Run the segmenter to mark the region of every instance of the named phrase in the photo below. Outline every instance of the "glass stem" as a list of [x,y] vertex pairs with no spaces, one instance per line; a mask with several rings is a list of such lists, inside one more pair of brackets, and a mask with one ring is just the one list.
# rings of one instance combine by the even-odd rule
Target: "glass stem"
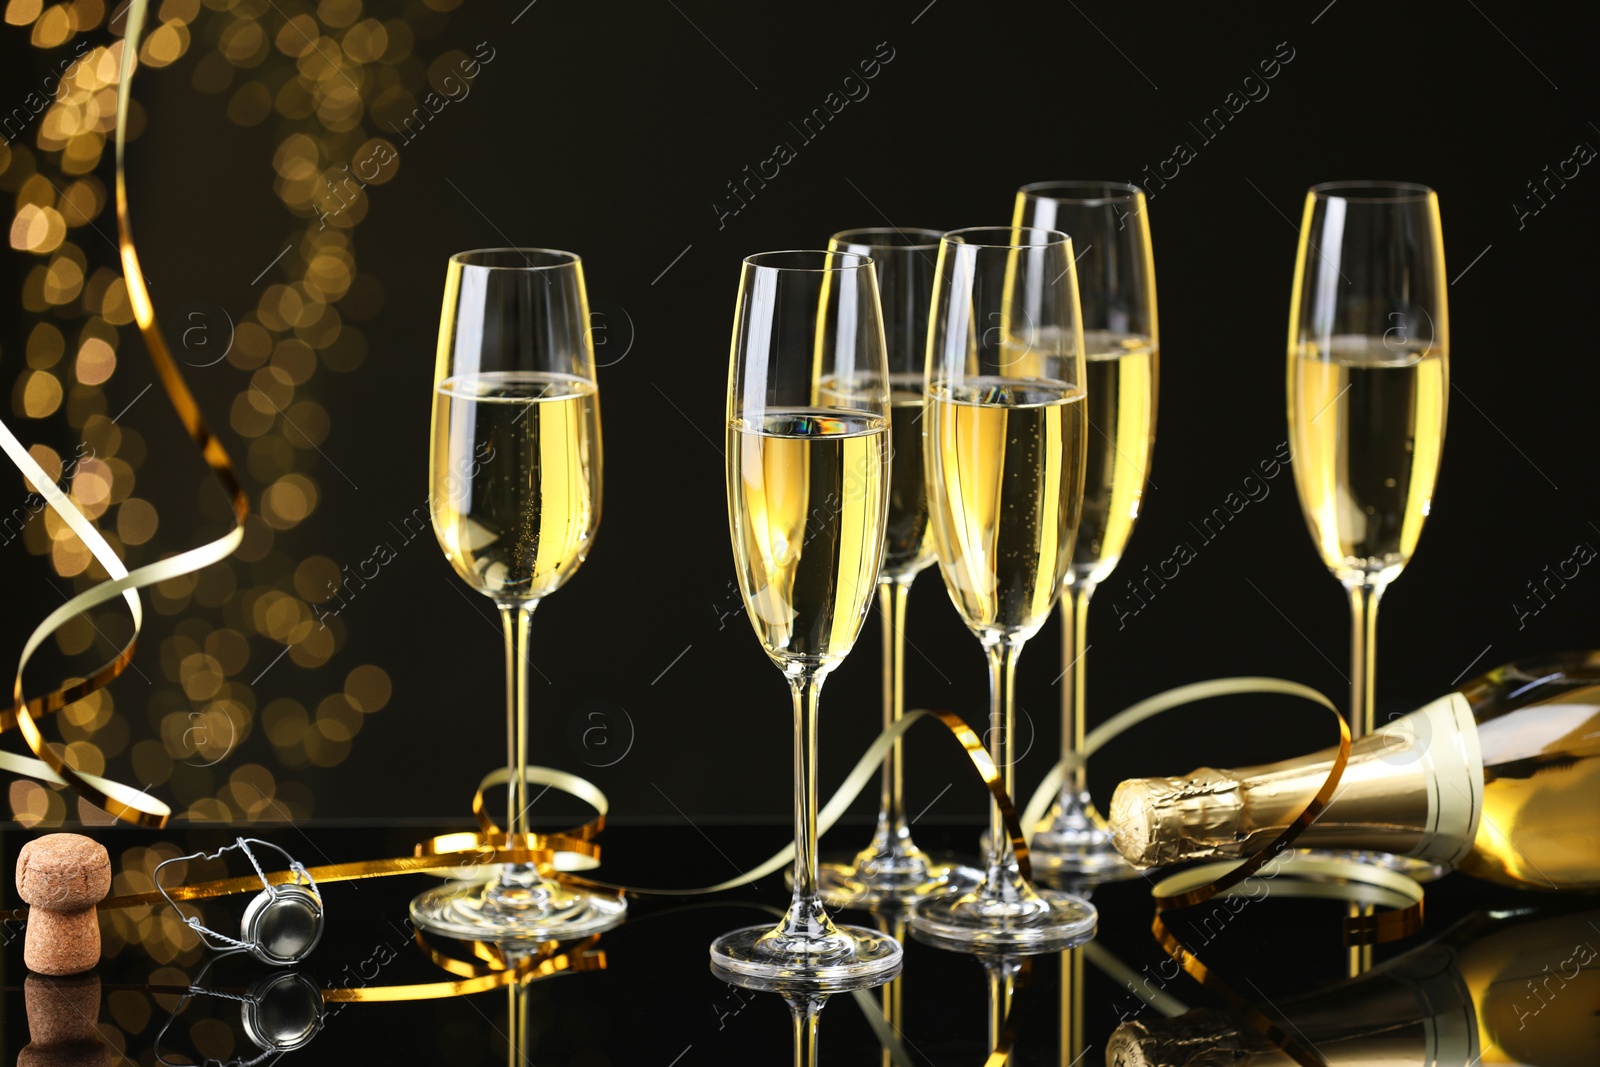
[[1060,996],[1059,1023],[1060,1031],[1058,1055],[1063,1064],[1076,1064],[1084,1056],[1085,1004],[1085,959],[1081,950],[1075,949],[1060,954]]
[[793,700],[795,740],[794,757],[794,788],[795,798],[794,827],[796,851],[793,878],[794,894],[791,906],[780,927],[789,938],[814,939],[832,935],[834,928],[819,896],[817,866],[817,785],[818,711],[823,675],[811,669],[788,676]]
[[1016,987],[1016,978],[1021,966],[1016,957],[1004,957],[984,962],[988,988],[988,1037],[991,1059],[999,1048],[1012,1005]]
[[1374,715],[1376,626],[1378,607],[1384,586],[1362,582],[1350,586],[1351,610],[1351,642],[1350,711],[1349,722],[1354,741],[1370,733],[1375,729]]
[[827,1001],[825,996],[788,997],[793,1026],[794,1067],[817,1067],[820,1012]]
[[[1065,586],[1061,599],[1063,677],[1061,683],[1063,755],[1082,752],[1086,735],[1086,636],[1090,599],[1095,588],[1095,584],[1074,582]],[[1074,794],[1080,794],[1087,789],[1087,765],[1081,763],[1063,783],[1063,794],[1069,787]]]
[[[1003,638],[984,645],[990,669],[991,704],[988,734],[989,753],[1008,795],[1014,795],[1014,769],[1011,759],[1011,745],[1014,722],[1014,682],[1016,662],[1021,650],[1021,643]],[[1017,881],[1017,862],[1009,833],[1005,826],[998,803],[990,799],[989,843],[985,892],[990,895],[1001,895]]]
[[[882,654],[883,660],[882,701],[883,728],[888,729],[902,718],[904,707],[903,680],[906,608],[910,583],[887,578],[879,582],[878,591],[882,630]],[[896,740],[882,764],[879,815],[875,837],[883,849],[893,849],[896,845],[909,839],[903,799],[903,749],[901,740]]]
[[[903,1020],[903,979],[897,976],[882,986],[881,997],[881,1007],[885,1021],[894,1033],[899,1034]],[[904,911],[895,911],[891,916],[877,912],[877,925],[882,932],[903,944],[908,924]],[[894,1052],[890,1047],[884,1047],[881,1051],[881,1067],[898,1067]]]
[[[506,817],[504,827],[508,833],[521,834],[529,832],[530,819],[525,772],[527,764],[528,702],[528,652],[532,616],[538,600],[519,600],[498,603],[503,625],[506,659],[507,726],[506,732],[508,773]],[[540,879],[534,864],[508,864],[503,866],[500,881],[502,886],[528,886]]]
[[[1351,689],[1349,722],[1353,739],[1359,739],[1375,731],[1375,662],[1377,613],[1384,585],[1363,581],[1349,586],[1351,602],[1350,681]],[[1373,961],[1372,945],[1353,945],[1347,950],[1347,976],[1354,977],[1370,969]],[[1346,910],[1354,918],[1372,912],[1370,907],[1351,903]]]
[[529,987],[521,983],[507,987],[509,1032],[507,1040],[507,1067],[519,1067],[523,1064],[532,1062],[530,1058],[533,1048],[533,1032],[529,1027]]

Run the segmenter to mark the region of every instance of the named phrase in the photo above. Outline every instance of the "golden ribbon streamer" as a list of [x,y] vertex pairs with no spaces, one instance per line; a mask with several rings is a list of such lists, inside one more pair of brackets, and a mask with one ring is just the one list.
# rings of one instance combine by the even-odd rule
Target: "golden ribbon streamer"
[[[1151,890],[1156,908],[1151,930],[1160,947],[1194,979],[1225,1002],[1242,1022],[1272,1042],[1303,1067],[1326,1067],[1317,1051],[1264,1015],[1189,950],[1164,922],[1163,914],[1193,908],[1230,891],[1283,855],[1298,836],[1318,818],[1330,802],[1347,765],[1351,742],[1349,728],[1335,706],[1319,693],[1307,689],[1299,694],[1327,707],[1337,723],[1340,736],[1338,752],[1321,787],[1294,820],[1262,850],[1235,864],[1216,864],[1163,881]],[[1422,891],[1418,886],[1409,906],[1395,913],[1346,921],[1345,943],[1392,937],[1421,927]],[[1342,860],[1323,861],[1312,869],[1369,880],[1360,866]],[[1141,711],[1144,719],[1176,704],[1168,693],[1129,711]],[[1238,691],[1226,684],[1200,683],[1198,687],[1184,687],[1201,693],[1191,701]]]
[[[1249,693],[1281,693],[1313,700],[1333,712],[1340,728],[1340,750],[1327,779],[1304,811],[1266,849],[1239,863],[1205,864],[1164,880],[1152,891],[1158,907],[1151,929],[1158,942],[1186,972],[1225,1001],[1243,1021],[1306,1067],[1323,1067],[1320,1058],[1244,1000],[1180,942],[1165,925],[1161,913],[1191,908],[1215,897],[1232,895],[1236,887],[1276,859],[1280,869],[1313,882],[1284,882],[1281,895],[1350,897],[1350,883],[1372,886],[1371,900],[1400,910],[1346,922],[1346,941],[1388,941],[1421,928],[1422,887],[1400,874],[1338,860],[1315,860],[1283,856],[1291,843],[1326,807],[1348,762],[1349,731],[1328,698],[1306,686],[1280,679],[1248,677],[1218,679],[1175,688],[1133,705],[1091,733],[1080,755],[1063,759],[1046,777],[1028,808],[1031,813],[1054,794],[1066,772],[1121,732],[1164,711],[1211,697]],[[533,862],[559,880],[620,894],[667,897],[710,894],[750,883],[793,860],[793,842],[745,874],[713,886],[683,889],[649,889],[592,881],[566,872],[598,863],[599,849],[595,841],[610,807],[604,793],[583,778],[544,767],[527,769],[527,782],[564,790],[592,805],[597,817],[574,828],[555,834],[506,834],[488,814],[483,792],[511,779],[506,767],[490,773],[479,783],[472,804],[479,831],[440,835],[418,845],[414,856],[327,865],[309,869],[316,882],[335,882],[408,873],[455,873],[468,866]],[[1000,782],[998,771],[975,733],[953,713],[917,709],[880,733],[819,814],[819,834],[830,828],[866,786],[888,749],[922,718],[938,718],[963,746],[1000,808],[1022,865],[1027,870],[1026,846],[1014,806]],[[453,982],[344,991],[337,1000],[396,1000],[463,995],[526,979],[493,968]],[[195,900],[260,890],[261,878],[241,877],[169,888],[173,900]],[[596,963],[581,945],[565,957],[521,963],[531,977],[604,966],[603,953]],[[121,908],[163,903],[159,891],[108,898],[100,907]],[[987,1064],[995,1067],[1007,1061],[1016,1031],[1008,1014],[1007,1025]],[[438,954],[422,942],[431,959],[451,973],[467,975],[473,966]],[[264,875],[269,885],[297,881],[296,871],[275,871]],[[26,918],[26,908],[6,917]]]
[[[224,447],[208,427],[167,346],[156,320],[131,233],[126,182],[126,136],[133,78],[149,0],[131,0],[122,50],[115,133],[115,192],[119,252],[134,317],[165,392],[184,427],[231,501],[236,527],[225,536],[129,573],[112,549],[33,460],[9,428],[0,421],[0,446],[112,577],[74,597],[50,614],[30,635],[18,664],[11,707],[0,713],[0,732],[16,725],[37,760],[0,753],[0,769],[64,785],[121,821],[149,827],[164,827],[172,811],[167,805],[124,784],[74,770],[45,739],[35,720],[99,690],[122,673],[130,663],[144,621],[136,589],[201,569],[230,555],[241,541],[249,504]],[[133,619],[133,635],[115,657],[83,680],[32,698],[24,698],[23,673],[28,661],[43,641],[69,620],[119,594],[124,597]]]
[[[1343,928],[1347,944],[1394,941],[1422,929],[1422,889],[1417,882],[1391,871],[1339,859],[1310,860],[1305,857],[1282,857],[1277,866],[1294,877],[1314,879],[1307,885],[1285,883],[1283,896],[1314,896],[1350,900],[1349,885],[1373,885],[1374,901],[1398,910],[1350,919]],[[1125,730],[1161,713],[1220,696],[1272,693],[1303,697],[1339,715],[1333,703],[1315,689],[1281,678],[1213,678],[1168,689],[1115,714],[1084,737],[1082,752],[1068,753],[1049,770],[1022,814],[1022,825],[1037,825],[1070,773]],[[1155,895],[1174,899],[1168,908],[1191,907],[1250,877],[1251,869],[1222,884],[1221,875],[1232,863],[1204,865],[1167,879],[1155,888]],[[1257,865],[1266,865],[1326,807],[1326,801],[1313,800],[1293,826],[1263,850]],[[1341,716],[1341,760],[1317,797],[1334,790],[1349,755],[1349,733]],[[1208,888],[1211,892],[1194,900],[1189,896]],[[1217,877],[1198,878],[1201,869]]]
[[1093,965],[1114,982],[1167,1018],[1173,1018],[1184,1014],[1191,1010],[1188,1005],[1163,989],[1151,989],[1139,973],[1112,953],[1096,940],[1090,940],[1079,947],[1086,960]]
[[1231,676],[1177,686],[1144,699],[1116,714],[1086,735],[1082,748],[1077,752],[1064,754],[1045,776],[1031,798],[1022,817],[1023,825],[1037,825],[1057,796],[1066,776],[1106,744],[1135,725],[1170,710],[1200,701],[1228,695],[1262,695],[1279,694],[1302,697],[1336,711],[1334,705],[1320,692],[1300,683],[1265,676]]
[[[451,874],[464,868],[506,863],[534,863],[557,880],[597,890],[635,896],[670,897],[706,895],[749,884],[793,861],[793,842],[763,863],[737,877],[712,886],[676,889],[634,887],[595,881],[568,873],[575,866],[597,864],[600,849],[593,839],[603,827],[609,805],[604,793],[581,777],[542,767],[527,768],[527,781],[568,791],[596,808],[596,818],[559,834],[506,834],[487,813],[483,791],[510,781],[507,768],[499,768],[482,779],[475,794],[473,807],[480,829],[436,836],[418,845],[413,856],[347,862],[307,868],[308,875],[319,884],[414,873]],[[1000,808],[1026,877],[1027,855],[1015,809],[1001,782],[999,774],[976,733],[952,712],[911,710],[872,743],[819,816],[819,833],[832,826],[869,781],[889,748],[917,721],[930,717],[943,723],[968,754]],[[296,882],[301,876],[294,871],[282,870],[166,888],[166,894],[174,902],[206,899],[261,890],[263,876],[268,886]],[[159,890],[108,897],[97,906],[103,910],[165,904],[165,899]],[[27,909],[17,909],[0,917],[25,920]]]
[[1164,880],[1151,889],[1156,908],[1151,932],[1164,951],[1194,979],[1222,999],[1247,1026],[1267,1038],[1304,1067],[1323,1067],[1322,1057],[1247,1002],[1181,942],[1164,921],[1163,914],[1192,908],[1214,898],[1234,896],[1239,885],[1273,863],[1272,877],[1287,873],[1291,879],[1279,885],[1280,895],[1362,900],[1394,909],[1378,914],[1347,917],[1341,927],[1345,945],[1391,941],[1414,933],[1422,927],[1424,892],[1420,884],[1398,873],[1345,860],[1285,855],[1293,841],[1319,816],[1331,800],[1348,762],[1351,738],[1343,717],[1324,694],[1298,683],[1263,677],[1238,677],[1213,680],[1177,687],[1139,702],[1116,715],[1086,736],[1082,750],[1065,755],[1047,774],[1025,808],[1024,825],[1037,825],[1054,799],[1067,775],[1106,743],[1134,725],[1175,708],[1224,695],[1276,693],[1300,697],[1322,705],[1334,715],[1340,730],[1339,751],[1328,775],[1314,797],[1283,832],[1259,852],[1237,863],[1231,861],[1201,865]]
[[851,995],[858,1009],[881,1048],[895,1067],[917,1067],[907,1051],[898,1031],[885,1017],[883,1006],[875,995],[877,989],[852,989]]
[[[607,954],[597,948],[601,934],[590,935],[559,953],[559,942],[544,942],[530,955],[507,962],[497,946],[480,941],[467,944],[484,962],[481,966],[444,954],[417,930],[415,940],[430,961],[449,973],[458,975],[460,980],[397,985],[326,988],[319,990],[324,1004],[379,1003],[440,999],[471,995],[511,985],[522,985],[561,974],[607,969]],[[194,986],[112,983],[101,986],[107,991],[124,990],[189,997],[197,992]],[[228,987],[205,987],[204,992],[244,995],[248,990]]]
[[416,941],[431,961],[448,972],[462,976],[459,980],[416,984],[325,989],[321,992],[325,1003],[383,1003],[447,998],[469,995],[511,985],[518,985],[560,974],[607,969],[606,954],[596,948],[601,935],[590,935],[563,952],[556,953],[557,942],[544,942],[533,955],[508,962],[493,958],[498,953],[494,946],[473,941],[474,951],[487,960],[487,965],[481,967],[439,952],[418,930]]
[[418,845],[415,854],[419,858],[458,857],[457,867],[502,862],[489,857],[501,852],[520,851],[533,856],[518,862],[535,862],[542,870],[563,872],[598,867],[600,850],[594,838],[603,830],[610,803],[602,790],[580,776],[544,767],[527,766],[523,776],[525,783],[557,789],[585,802],[597,812],[596,817],[572,829],[552,834],[535,833],[513,834],[502,830],[488,813],[484,797],[485,790],[511,782],[510,768],[497,768],[481,780],[473,796],[472,811],[479,830],[439,835]]
[[[832,827],[876,774],[878,766],[892,746],[918,721],[931,718],[943,724],[967,754],[1000,810],[1024,879],[1031,879],[1031,868],[1025,839],[1013,802],[1004,787],[998,770],[977,734],[956,714],[943,710],[916,709],[905,712],[901,719],[882,731],[857,762],[838,789],[819,812],[817,823],[819,836]],[[795,842],[791,843],[755,867],[736,877],[708,886],[678,889],[632,887],[565,875],[560,879],[583,887],[643,897],[670,897],[709,895],[752,883],[792,862],[795,854]]]
[[1157,909],[1150,930],[1162,949],[1189,975],[1223,1001],[1241,1021],[1272,1042],[1303,1067],[1326,1067],[1316,1050],[1278,1026],[1211,970],[1164,924],[1163,913],[1195,907],[1237,886],[1284,852],[1299,834],[1321,814],[1334,793],[1348,760],[1351,739],[1347,724],[1332,703],[1319,693],[1314,698],[1332,712],[1340,731],[1339,751],[1321,788],[1294,820],[1266,848],[1225,869],[1215,877],[1193,887],[1163,883],[1151,891]]
[[135,640],[142,621],[142,608],[134,587],[162,579],[148,577],[148,566],[130,574],[102,536],[84,518],[34,460],[5,423],[0,420],[0,446],[114,578],[70,599],[50,614],[31,633],[18,660],[12,706],[0,714],[0,731],[18,726],[38,760],[0,752],[0,770],[69,786],[121,819],[143,825],[163,826],[171,810],[164,804],[112,780],[75,771],[46,743],[33,717],[51,713],[103,687],[122,672],[132,660],[133,639],[114,658],[80,681],[27,700],[23,694],[23,677],[27,665],[45,638],[83,610],[121,594],[128,604],[135,624]]

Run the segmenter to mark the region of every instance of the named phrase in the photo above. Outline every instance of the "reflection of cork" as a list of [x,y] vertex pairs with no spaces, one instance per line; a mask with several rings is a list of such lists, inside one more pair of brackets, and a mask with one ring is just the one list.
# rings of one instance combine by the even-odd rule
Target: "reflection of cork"
[[97,1028],[101,994],[100,978],[92,974],[64,978],[35,975],[25,978],[24,991],[30,1043],[18,1053],[17,1067],[103,1067],[111,1062],[112,1049],[101,1040]]
[[110,857],[101,845],[82,835],[55,833],[25,843],[19,856],[16,879],[19,894],[30,906],[25,935],[24,963],[33,972],[50,975],[72,975],[94,968],[100,959],[100,937],[95,906],[110,891]]

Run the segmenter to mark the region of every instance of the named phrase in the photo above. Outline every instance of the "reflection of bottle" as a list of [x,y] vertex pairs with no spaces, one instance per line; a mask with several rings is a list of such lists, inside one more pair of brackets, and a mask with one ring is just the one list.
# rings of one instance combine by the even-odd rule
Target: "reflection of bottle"
[[[1375,850],[1449,864],[1475,876],[1534,889],[1600,888],[1600,652],[1562,654],[1500,667],[1355,743],[1333,802],[1295,842],[1300,845]],[[1117,848],[1135,865],[1147,866],[1209,856],[1242,856],[1263,848],[1304,809],[1327,775],[1335,751],[1331,749],[1294,760],[1234,770],[1202,768],[1182,777],[1125,780],[1113,796],[1109,818]]]
[[[1316,1049],[1331,1067],[1463,1067],[1470,1065],[1523,1065],[1527,1067],[1589,1067],[1600,1044],[1600,911],[1555,916],[1526,911],[1479,913],[1450,928],[1439,938],[1355,978],[1312,993],[1277,1000],[1264,1012],[1289,1020],[1295,1033]],[[1109,1067],[1287,1067],[1295,1061],[1258,1034],[1242,1030],[1220,1011],[1198,1010],[1173,1019],[1135,1020],[1121,1025],[1108,1042],[1106,1060]]]

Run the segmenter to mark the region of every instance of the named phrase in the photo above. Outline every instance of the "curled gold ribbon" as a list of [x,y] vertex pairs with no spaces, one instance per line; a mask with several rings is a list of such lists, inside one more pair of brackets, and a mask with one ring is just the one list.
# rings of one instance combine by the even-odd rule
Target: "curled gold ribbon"
[[[317,882],[336,882],[407,873],[449,874],[462,868],[503,863],[536,863],[558,880],[590,888],[636,896],[667,897],[708,895],[749,884],[793,861],[794,842],[743,874],[709,886],[685,888],[648,888],[601,882],[570,873],[575,868],[594,865],[599,856],[598,836],[610,808],[603,792],[581,777],[547,768],[529,767],[526,781],[567,791],[596,809],[595,819],[555,834],[508,835],[487,814],[484,791],[510,781],[507,768],[496,769],[480,781],[472,804],[479,829],[436,836],[417,846],[414,856],[326,865],[309,869]],[[874,776],[883,756],[917,722],[927,717],[940,720],[966,752],[1000,808],[1019,860],[1026,871],[1027,849],[1014,806],[994,764],[976,733],[954,713],[916,708],[879,734],[818,814],[819,834],[832,827]],[[1243,693],[1279,692],[1302,696],[1333,707],[1321,694],[1297,683],[1267,678],[1227,678],[1178,688],[1141,702],[1114,717],[1092,734],[1085,749],[1090,752],[1134,724],[1166,710],[1210,696]],[[241,877],[169,888],[173,900],[184,901],[258,890],[260,878]],[[130,907],[162,903],[159,892],[109,897],[100,907]],[[296,880],[293,871],[268,872],[269,885]]]
[[417,845],[415,855],[420,858],[457,857],[459,867],[500,862],[489,857],[502,852],[523,852],[531,857],[516,862],[533,862],[545,873],[572,871],[598,866],[600,850],[594,839],[604,827],[610,804],[604,792],[580,776],[544,767],[530,766],[523,771],[525,783],[557,789],[585,802],[597,812],[595,818],[565,831],[551,834],[537,833],[512,834],[501,829],[489,814],[483,793],[493,787],[511,782],[510,768],[499,768],[482,778],[471,801],[478,832],[457,832],[437,836]]
[[[607,969],[606,953],[597,948],[601,935],[590,935],[561,952],[559,942],[544,942],[531,954],[508,961],[494,944],[471,942],[468,946],[484,963],[471,963],[444,953],[418,931],[414,939],[430,961],[449,973],[459,976],[458,980],[396,985],[325,988],[319,990],[324,1004],[377,1003],[441,999],[470,995],[512,985],[522,985],[561,974]],[[190,997],[197,991],[193,986],[117,983],[102,985],[105,990],[125,990]],[[241,996],[248,991],[238,988],[206,987],[206,991]]]
[[[1327,698],[1300,684],[1271,678],[1226,678],[1180,687],[1137,703],[1091,733],[1079,760],[1131,726],[1170,709],[1210,697],[1246,693],[1283,693],[1313,700],[1333,711],[1340,730],[1340,750],[1327,779],[1304,811],[1268,848],[1236,865],[1220,862],[1194,868],[1158,883],[1153,892],[1158,907],[1151,929],[1161,947],[1194,979],[1225,1002],[1243,1022],[1306,1067],[1323,1067],[1320,1057],[1245,1000],[1183,944],[1167,927],[1162,916],[1225,895],[1275,860],[1302,881],[1283,883],[1283,895],[1350,897],[1344,884],[1364,884],[1375,889],[1374,902],[1396,907],[1396,911],[1346,922],[1346,941],[1386,941],[1415,931],[1421,925],[1422,888],[1402,875],[1338,860],[1318,861],[1283,856],[1291,843],[1326,807],[1347,764],[1350,742],[1347,726]],[[556,834],[506,834],[488,816],[483,792],[511,779],[504,767],[481,780],[472,804],[479,831],[441,835],[418,845],[414,856],[327,865],[308,871],[317,882],[333,882],[408,873],[451,873],[469,865],[533,862],[559,880],[619,894],[666,897],[710,894],[752,882],[793,860],[793,843],[750,871],[717,885],[690,889],[647,889],[594,881],[569,873],[576,865],[597,863],[600,851],[595,841],[610,807],[602,791],[584,779],[547,768],[528,768],[528,782],[565,790],[589,803],[598,814],[586,823]],[[562,956],[536,955],[509,968],[485,945],[476,950],[488,969],[440,954],[419,937],[431,960],[460,979],[453,982],[329,991],[329,1001],[400,1000],[463,995],[569,971],[604,968],[604,957],[586,941]],[[1026,869],[1026,847],[1015,809],[977,735],[957,716],[945,711],[913,710],[878,736],[819,814],[819,833],[831,827],[865,786],[890,747],[921,718],[937,718],[961,744],[999,805],[1022,866]],[[258,890],[262,879],[243,877],[169,888],[173,900],[193,900]],[[1016,1029],[1013,1009],[985,1067],[1007,1063]],[[162,903],[160,892],[109,897],[100,907],[120,908]],[[1051,795],[1075,761],[1065,758],[1045,779],[1029,808]],[[266,873],[268,885],[296,881],[296,871]],[[26,918],[25,908],[6,917]]]
[[[72,598],[51,613],[32,631],[19,657],[14,683],[12,706],[0,714],[0,731],[17,726],[37,760],[0,751],[0,770],[66,785],[121,820],[147,826],[163,827],[171,811],[167,805],[125,785],[103,777],[76,772],[46,742],[33,717],[49,714],[99,689],[121,674],[130,662],[143,610],[134,588],[165,576],[148,577],[149,566],[130,574],[102,536],[84,518],[34,460],[5,423],[0,420],[0,446],[113,577]],[[23,678],[27,664],[45,639],[77,614],[120,594],[126,600],[134,621],[135,635],[111,660],[80,681],[31,698],[24,697]]]
[[462,976],[456,980],[428,983],[324,989],[322,993],[324,1003],[371,1003],[441,999],[474,994],[511,985],[519,985],[560,974],[607,969],[606,953],[597,949],[600,935],[590,935],[563,952],[556,952],[557,942],[545,942],[531,955],[507,961],[492,946],[476,942],[471,944],[487,963],[481,965],[459,960],[440,951],[418,931],[416,941],[430,961],[450,973]]
[[[1264,849],[1236,866],[1227,862],[1204,865],[1163,881],[1154,890],[1160,911],[1191,907],[1222,894],[1280,856],[1329,803],[1348,760],[1350,737],[1342,716],[1323,694],[1299,683],[1268,677],[1243,676],[1216,679],[1175,687],[1141,701],[1115,715],[1087,735],[1080,752],[1066,754],[1044,777],[1022,816],[1023,825],[1037,825],[1056,796],[1066,775],[1114,738],[1139,723],[1176,708],[1227,695],[1280,694],[1304,698],[1327,708],[1337,719],[1341,734],[1340,753],[1318,793],[1290,826]],[[1298,856],[1278,859],[1279,868],[1293,877],[1328,886],[1371,885],[1380,900],[1397,910],[1347,919],[1343,928],[1345,944],[1385,942],[1411,935],[1422,927],[1422,890],[1414,881],[1389,871],[1342,860],[1309,861]],[[1297,887],[1282,894],[1350,899],[1350,892]],[[1205,871],[1216,877],[1198,878],[1198,871]]]
[[[499,829],[487,813],[483,791],[510,780],[507,768],[499,768],[482,779],[472,802],[480,829],[436,836],[418,845],[413,856],[347,862],[307,868],[310,878],[320,884],[412,873],[450,874],[464,867],[505,863],[533,863],[558,880],[596,890],[633,896],[668,897],[708,895],[751,883],[791,862],[795,851],[792,842],[769,859],[741,875],[712,886],[677,889],[634,887],[591,880],[568,872],[574,867],[599,861],[599,846],[593,839],[603,827],[609,805],[604,793],[583,778],[547,768],[529,767],[527,781],[566,790],[596,808],[597,817],[579,826],[556,834],[507,834]],[[869,781],[886,752],[916,722],[927,717],[940,721],[968,754],[1002,812],[1007,830],[1017,849],[1019,865],[1027,872],[1027,855],[1015,809],[1001,782],[999,774],[975,732],[953,713],[921,709],[909,711],[873,742],[819,815],[819,833],[832,826]],[[98,908],[117,909],[205,899],[261,890],[263,877],[269,886],[295,882],[302,876],[289,869],[165,888],[166,896],[155,890],[105,898]],[[23,920],[28,909],[17,909],[0,917]]]
[[[50,614],[30,635],[18,663],[11,708],[0,712],[0,732],[16,725],[37,760],[0,753],[0,769],[61,784],[122,821],[149,827],[164,827],[172,811],[166,804],[126,785],[75,770],[46,741],[35,720],[100,689],[121,674],[129,664],[144,620],[136,589],[201,569],[230,555],[241,541],[250,506],[225,449],[208,427],[169,350],[157,322],[131,234],[126,183],[126,139],[133,78],[149,0],[131,0],[122,51],[115,132],[115,190],[119,253],[133,314],[165,392],[189,436],[229,498],[237,525],[225,536],[129,573],[113,550],[34,461],[9,428],[0,421],[0,446],[112,577],[78,595]],[[133,619],[133,635],[115,657],[82,680],[29,699],[24,696],[22,672],[41,643],[68,620],[119,594],[124,597]]]
[[[855,764],[841,785],[819,812],[817,822],[819,836],[832,827],[871,780],[889,749],[918,721],[931,718],[943,724],[967,754],[1001,812],[1023,878],[1032,878],[1027,847],[1014,805],[1001,780],[1000,774],[977,734],[956,714],[943,710],[916,709],[905,712],[901,719],[884,729]],[[574,875],[559,875],[561,880],[587,888],[643,897],[672,897],[708,895],[750,884],[792,862],[796,843],[792,842],[744,874],[709,886],[675,889],[633,887],[593,880]]]
[[[1211,697],[1247,692],[1282,692],[1321,703],[1334,716],[1340,735],[1338,751],[1325,780],[1303,810],[1266,847],[1239,862],[1208,864],[1160,882],[1151,890],[1156,910],[1151,929],[1158,944],[1185,972],[1222,1000],[1241,1022],[1270,1041],[1304,1067],[1326,1067],[1316,1049],[1279,1026],[1250,1003],[1184,945],[1165,923],[1164,914],[1190,909],[1219,896],[1225,896],[1274,861],[1304,877],[1336,883],[1360,882],[1387,890],[1382,902],[1400,905],[1397,911],[1345,920],[1344,937],[1346,944],[1393,940],[1421,928],[1423,892],[1420,886],[1392,872],[1371,870],[1347,861],[1288,859],[1284,855],[1300,834],[1316,820],[1330,803],[1348,763],[1351,741],[1348,727],[1335,706],[1323,694],[1300,685],[1273,679],[1240,678],[1216,680],[1178,688],[1143,701],[1107,722],[1077,760],[1064,759],[1057,766],[1063,773],[1123,729],[1167,710]],[[1333,895],[1303,883],[1284,895]],[[1060,775],[1044,783],[1059,788]]]
[[1326,1067],[1316,1050],[1283,1029],[1246,1000],[1196,956],[1165,924],[1162,914],[1195,907],[1238,885],[1287,850],[1294,840],[1320,815],[1331,799],[1346,766],[1351,742],[1349,730],[1340,712],[1318,692],[1314,698],[1332,712],[1340,731],[1339,749],[1327,776],[1312,800],[1267,847],[1219,873],[1192,887],[1162,883],[1151,892],[1157,909],[1150,929],[1163,950],[1200,984],[1222,999],[1241,1021],[1271,1041],[1303,1067]]

